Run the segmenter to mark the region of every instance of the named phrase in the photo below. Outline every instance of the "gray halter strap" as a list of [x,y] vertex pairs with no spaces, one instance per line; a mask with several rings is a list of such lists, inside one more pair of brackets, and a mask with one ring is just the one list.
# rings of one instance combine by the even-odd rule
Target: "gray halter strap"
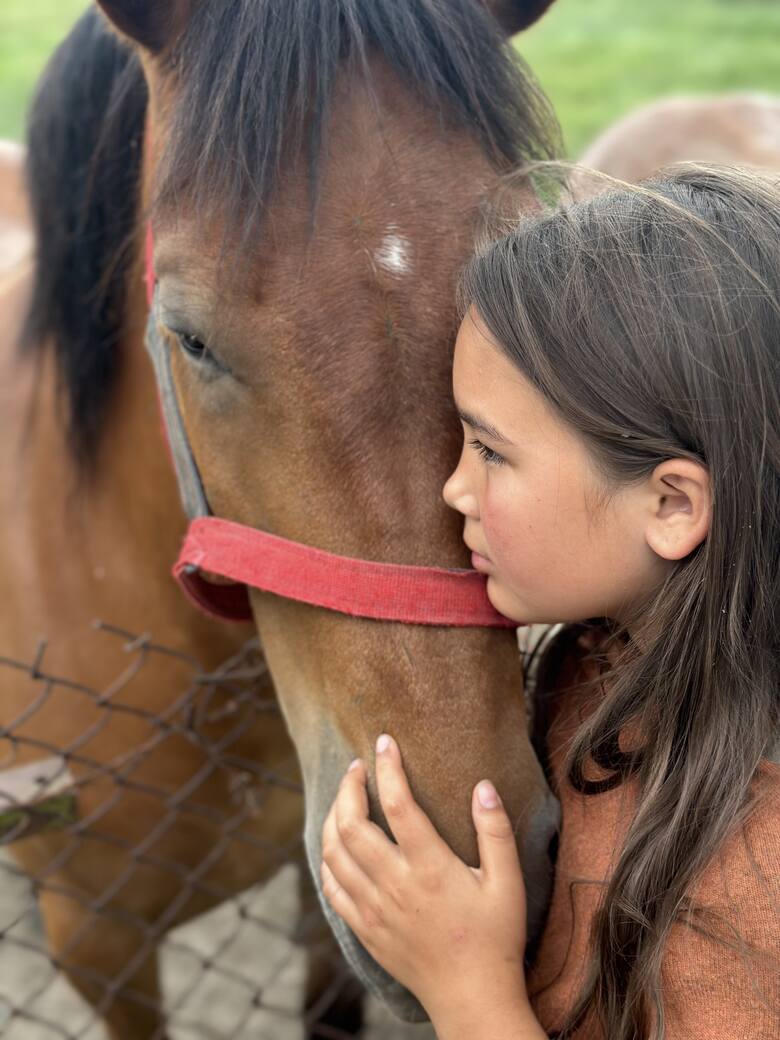
[[170,354],[160,334],[157,321],[157,290],[149,316],[145,341],[147,350],[153,362],[157,383],[161,410],[164,418],[170,450],[173,460],[181,499],[186,515],[190,520],[211,515],[200,476],[188,440],[171,372]]

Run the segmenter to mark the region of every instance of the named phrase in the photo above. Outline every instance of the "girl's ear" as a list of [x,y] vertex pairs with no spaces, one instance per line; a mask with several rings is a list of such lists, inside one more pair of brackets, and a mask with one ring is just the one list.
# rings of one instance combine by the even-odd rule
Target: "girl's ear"
[[669,561],[684,559],[706,538],[710,526],[712,503],[709,471],[703,464],[687,459],[669,459],[658,465],[649,479],[650,513],[646,529],[646,543],[658,556]]
[[487,6],[508,36],[510,36],[527,28],[540,18],[555,0],[484,0]]
[[192,0],[97,0],[98,4],[112,24],[125,36],[149,51],[156,54],[163,51],[178,38],[185,26],[190,13]]

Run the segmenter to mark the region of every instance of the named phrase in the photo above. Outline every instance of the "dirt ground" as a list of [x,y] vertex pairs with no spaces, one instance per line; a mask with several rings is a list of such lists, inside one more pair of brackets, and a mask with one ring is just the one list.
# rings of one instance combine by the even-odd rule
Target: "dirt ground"
[[[297,913],[297,886],[294,866],[287,866],[263,888],[257,888],[170,933],[162,957],[163,987],[170,1025],[169,1040],[302,1040],[299,1012],[304,974],[304,954],[287,937],[294,929]],[[29,882],[19,877],[7,853],[0,854],[0,932],[6,936],[0,943],[0,1036],[5,1040],[106,1040],[105,1032],[82,999],[47,959],[41,921]],[[369,1024],[363,1034],[365,1040],[434,1040],[433,1031],[428,1026],[407,1026],[397,1022],[374,1000],[368,1002]],[[202,957],[212,957],[215,968],[203,974]],[[261,991],[263,1007],[252,1007],[252,998]],[[238,913],[242,904],[251,911],[248,915]]]

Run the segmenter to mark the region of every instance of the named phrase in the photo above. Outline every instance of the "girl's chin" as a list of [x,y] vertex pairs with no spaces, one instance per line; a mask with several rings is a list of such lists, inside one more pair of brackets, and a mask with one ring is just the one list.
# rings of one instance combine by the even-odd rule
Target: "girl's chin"
[[486,590],[489,601],[496,610],[511,620],[516,621],[519,625],[528,623],[527,617],[521,610],[520,604],[509,594],[494,575],[489,575],[487,579]]

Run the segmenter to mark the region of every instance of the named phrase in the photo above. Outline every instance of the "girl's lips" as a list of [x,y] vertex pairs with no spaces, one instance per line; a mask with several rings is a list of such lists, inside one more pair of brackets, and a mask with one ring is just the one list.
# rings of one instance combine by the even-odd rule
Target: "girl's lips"
[[472,551],[471,558],[471,562],[473,569],[481,573],[489,574],[490,561],[475,551]]

